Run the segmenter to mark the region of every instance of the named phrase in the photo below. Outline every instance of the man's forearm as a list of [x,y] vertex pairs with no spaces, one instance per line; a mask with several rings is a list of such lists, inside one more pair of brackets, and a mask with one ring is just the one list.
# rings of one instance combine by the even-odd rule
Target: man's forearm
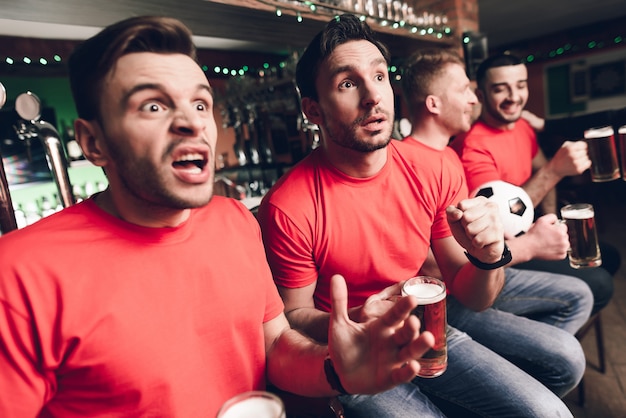
[[327,343],[328,339],[328,331],[330,319],[330,314],[314,308],[302,307],[304,308],[297,308],[285,313],[288,320],[292,328],[299,330],[306,335],[323,344]]
[[546,165],[538,170],[523,186],[524,189],[531,199],[535,207],[539,206],[546,196],[549,196],[550,193],[562,178],[553,172],[548,165]]
[[541,212],[544,214],[552,213],[556,214],[557,210],[557,194],[556,187],[555,187],[549,191],[541,202],[540,205]]
[[489,271],[481,270],[467,262],[458,272],[452,284],[451,294],[466,307],[475,311],[481,311],[490,307],[498,296],[504,284],[504,272],[503,268]]
[[[267,357],[267,375],[270,382],[279,388],[296,394],[313,397],[330,396],[337,394],[330,386],[324,373],[323,363],[328,353],[328,346],[313,342],[297,331],[292,329],[285,332],[278,338]],[[297,371],[297,373],[289,373],[286,371]]]

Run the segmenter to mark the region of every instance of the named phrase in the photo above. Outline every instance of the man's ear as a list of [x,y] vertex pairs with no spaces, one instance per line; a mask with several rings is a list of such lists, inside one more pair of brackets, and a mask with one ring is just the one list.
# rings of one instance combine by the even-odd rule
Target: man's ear
[[93,121],[88,121],[84,119],[78,119],[74,121],[75,138],[81,148],[85,158],[95,165],[102,167],[106,166],[108,161],[108,155],[103,139],[102,133],[97,122]]
[[306,116],[309,121],[315,124],[321,124],[322,120],[322,113],[319,104],[316,100],[306,97],[301,99],[302,110]]
[[425,100],[425,104],[426,108],[430,113],[435,114],[440,114],[442,110],[442,105],[441,100],[438,96],[432,95],[428,95]]
[[480,103],[484,103],[484,94],[482,90],[478,88],[476,88],[475,93]]

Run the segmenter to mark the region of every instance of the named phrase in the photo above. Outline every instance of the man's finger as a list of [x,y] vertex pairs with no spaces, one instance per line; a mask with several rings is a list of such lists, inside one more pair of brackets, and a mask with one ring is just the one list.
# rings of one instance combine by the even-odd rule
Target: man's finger
[[331,304],[332,308],[331,313],[331,321],[348,321],[348,297],[347,286],[344,277],[338,274],[336,274],[331,277]]
[[399,299],[393,306],[393,307],[386,312],[381,316],[381,319],[386,326],[395,327],[407,319],[413,309],[417,306],[418,302],[417,298],[413,296],[406,296]]

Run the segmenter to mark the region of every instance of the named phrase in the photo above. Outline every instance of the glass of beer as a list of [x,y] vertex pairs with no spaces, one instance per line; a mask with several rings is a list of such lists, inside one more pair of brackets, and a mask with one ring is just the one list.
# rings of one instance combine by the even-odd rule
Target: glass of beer
[[583,203],[565,205],[561,210],[561,215],[567,226],[570,244],[570,248],[568,254],[570,265],[576,269],[601,266],[602,262],[600,250],[598,242],[597,231],[594,214],[594,209],[591,204]]
[[420,332],[429,331],[434,335],[435,339],[434,345],[422,358],[418,359],[420,366],[419,377],[432,378],[440,375],[447,369],[447,348],[446,331],[447,325],[446,302],[446,288],[444,283],[439,279],[428,276],[418,276],[410,279],[405,282],[402,288],[402,296],[410,295],[415,296],[418,300],[419,304],[412,313],[417,316],[420,321]]
[[286,418],[285,408],[281,399],[277,396],[269,392],[261,391],[249,391],[237,395],[225,402],[218,412],[217,418]]
[[626,181],[626,124],[618,128],[619,148],[620,152],[621,168],[622,179]]
[[591,178],[593,182],[602,182],[614,180],[620,178],[620,171],[618,161],[613,128],[610,126],[589,129],[584,132],[584,138],[587,143],[589,157],[592,163],[591,168]]

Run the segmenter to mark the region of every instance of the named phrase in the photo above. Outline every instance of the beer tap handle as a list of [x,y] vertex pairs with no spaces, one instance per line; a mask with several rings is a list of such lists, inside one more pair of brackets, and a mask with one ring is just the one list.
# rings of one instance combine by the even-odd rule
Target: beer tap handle
[[25,141],[27,157],[27,161],[30,163],[32,163],[33,162],[31,144],[31,140],[30,136],[26,136]]
[[41,102],[37,96],[30,92],[26,92],[19,95],[16,99],[15,108],[20,117],[31,122],[24,134],[30,151],[30,139],[33,137],[39,137],[46,153],[46,158],[59,192],[65,208],[75,203],[68,172],[68,164],[60,137],[60,135],[54,126],[46,121],[40,120],[41,114]]

